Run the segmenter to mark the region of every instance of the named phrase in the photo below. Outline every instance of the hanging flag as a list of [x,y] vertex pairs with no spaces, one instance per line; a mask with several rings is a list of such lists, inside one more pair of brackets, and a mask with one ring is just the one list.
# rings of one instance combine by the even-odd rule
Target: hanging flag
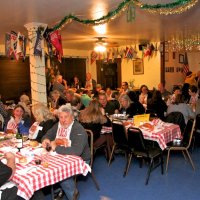
[[187,52],[185,52],[185,54],[183,66],[183,73],[186,77],[187,72],[189,72],[189,67],[187,55]]
[[13,31],[12,30],[10,34],[11,40],[10,55],[13,53],[16,60],[18,60],[19,57],[17,53],[17,33]]
[[91,64],[93,64],[94,60],[95,62],[98,55],[95,51],[92,51],[91,54]]
[[42,57],[42,45],[41,47],[42,37],[41,32],[38,27],[38,30],[36,32],[36,40],[34,48],[34,56],[38,56]]
[[61,62],[61,59],[63,55],[63,51],[62,47],[61,36],[59,32],[58,31],[58,30],[55,31],[50,33],[49,36],[50,34],[50,39],[51,43],[55,48],[56,50],[56,54],[59,61]]
[[130,48],[126,47],[128,48],[126,54],[126,58],[128,59],[132,59],[133,57],[133,48],[131,46]]
[[11,53],[10,50],[11,52],[11,38],[10,33],[6,33],[5,36],[5,53],[7,57],[10,57]]
[[18,55],[18,56],[23,58],[24,59],[25,59],[26,53],[26,39],[24,35],[23,35],[19,32],[18,31],[17,42],[17,47],[16,52]]
[[120,57],[123,59],[125,55],[126,49],[125,51],[122,47],[119,52]]
[[43,35],[46,41],[48,54],[50,57],[53,57],[53,49],[50,39],[50,35],[49,35],[51,31],[52,33],[52,29],[50,29],[47,27],[44,33],[44,35]]

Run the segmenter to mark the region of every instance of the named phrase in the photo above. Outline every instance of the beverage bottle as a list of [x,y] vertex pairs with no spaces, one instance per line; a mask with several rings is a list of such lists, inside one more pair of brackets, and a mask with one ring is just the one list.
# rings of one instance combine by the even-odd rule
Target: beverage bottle
[[20,152],[20,150],[23,146],[23,138],[22,133],[19,132],[19,129],[18,132],[16,134],[16,141],[17,147],[19,150]]

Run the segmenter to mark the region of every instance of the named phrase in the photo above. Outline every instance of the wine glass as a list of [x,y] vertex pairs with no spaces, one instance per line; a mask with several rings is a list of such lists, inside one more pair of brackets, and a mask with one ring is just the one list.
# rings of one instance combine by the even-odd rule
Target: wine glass
[[48,143],[46,146],[46,151],[49,152],[50,152],[52,148],[50,144]]

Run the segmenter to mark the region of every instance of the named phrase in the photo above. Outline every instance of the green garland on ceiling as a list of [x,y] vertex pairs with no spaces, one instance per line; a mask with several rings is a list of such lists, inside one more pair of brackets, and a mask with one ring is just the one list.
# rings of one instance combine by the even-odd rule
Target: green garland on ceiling
[[124,1],[120,3],[116,9],[107,13],[108,14],[97,19],[81,19],[77,17],[74,15],[70,14],[64,17],[59,23],[55,25],[52,29],[55,30],[61,29],[64,25],[73,21],[77,21],[78,22],[86,25],[90,25],[94,26],[103,24],[107,23],[112,20],[119,16],[122,12],[126,10],[131,2],[138,6],[142,9],[146,10],[150,12],[168,15],[169,14],[179,14],[189,9],[193,6],[199,1],[197,0],[177,0],[171,3],[163,4],[153,4],[155,5],[145,4],[142,3],[138,0],[124,0]]

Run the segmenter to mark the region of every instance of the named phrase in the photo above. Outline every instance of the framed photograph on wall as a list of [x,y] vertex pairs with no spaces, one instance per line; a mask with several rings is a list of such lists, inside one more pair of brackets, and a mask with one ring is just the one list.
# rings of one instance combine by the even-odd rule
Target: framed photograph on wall
[[179,54],[179,63],[184,63],[184,55],[183,54]]
[[137,60],[133,60],[133,75],[145,74],[144,73],[143,59],[135,59]]

